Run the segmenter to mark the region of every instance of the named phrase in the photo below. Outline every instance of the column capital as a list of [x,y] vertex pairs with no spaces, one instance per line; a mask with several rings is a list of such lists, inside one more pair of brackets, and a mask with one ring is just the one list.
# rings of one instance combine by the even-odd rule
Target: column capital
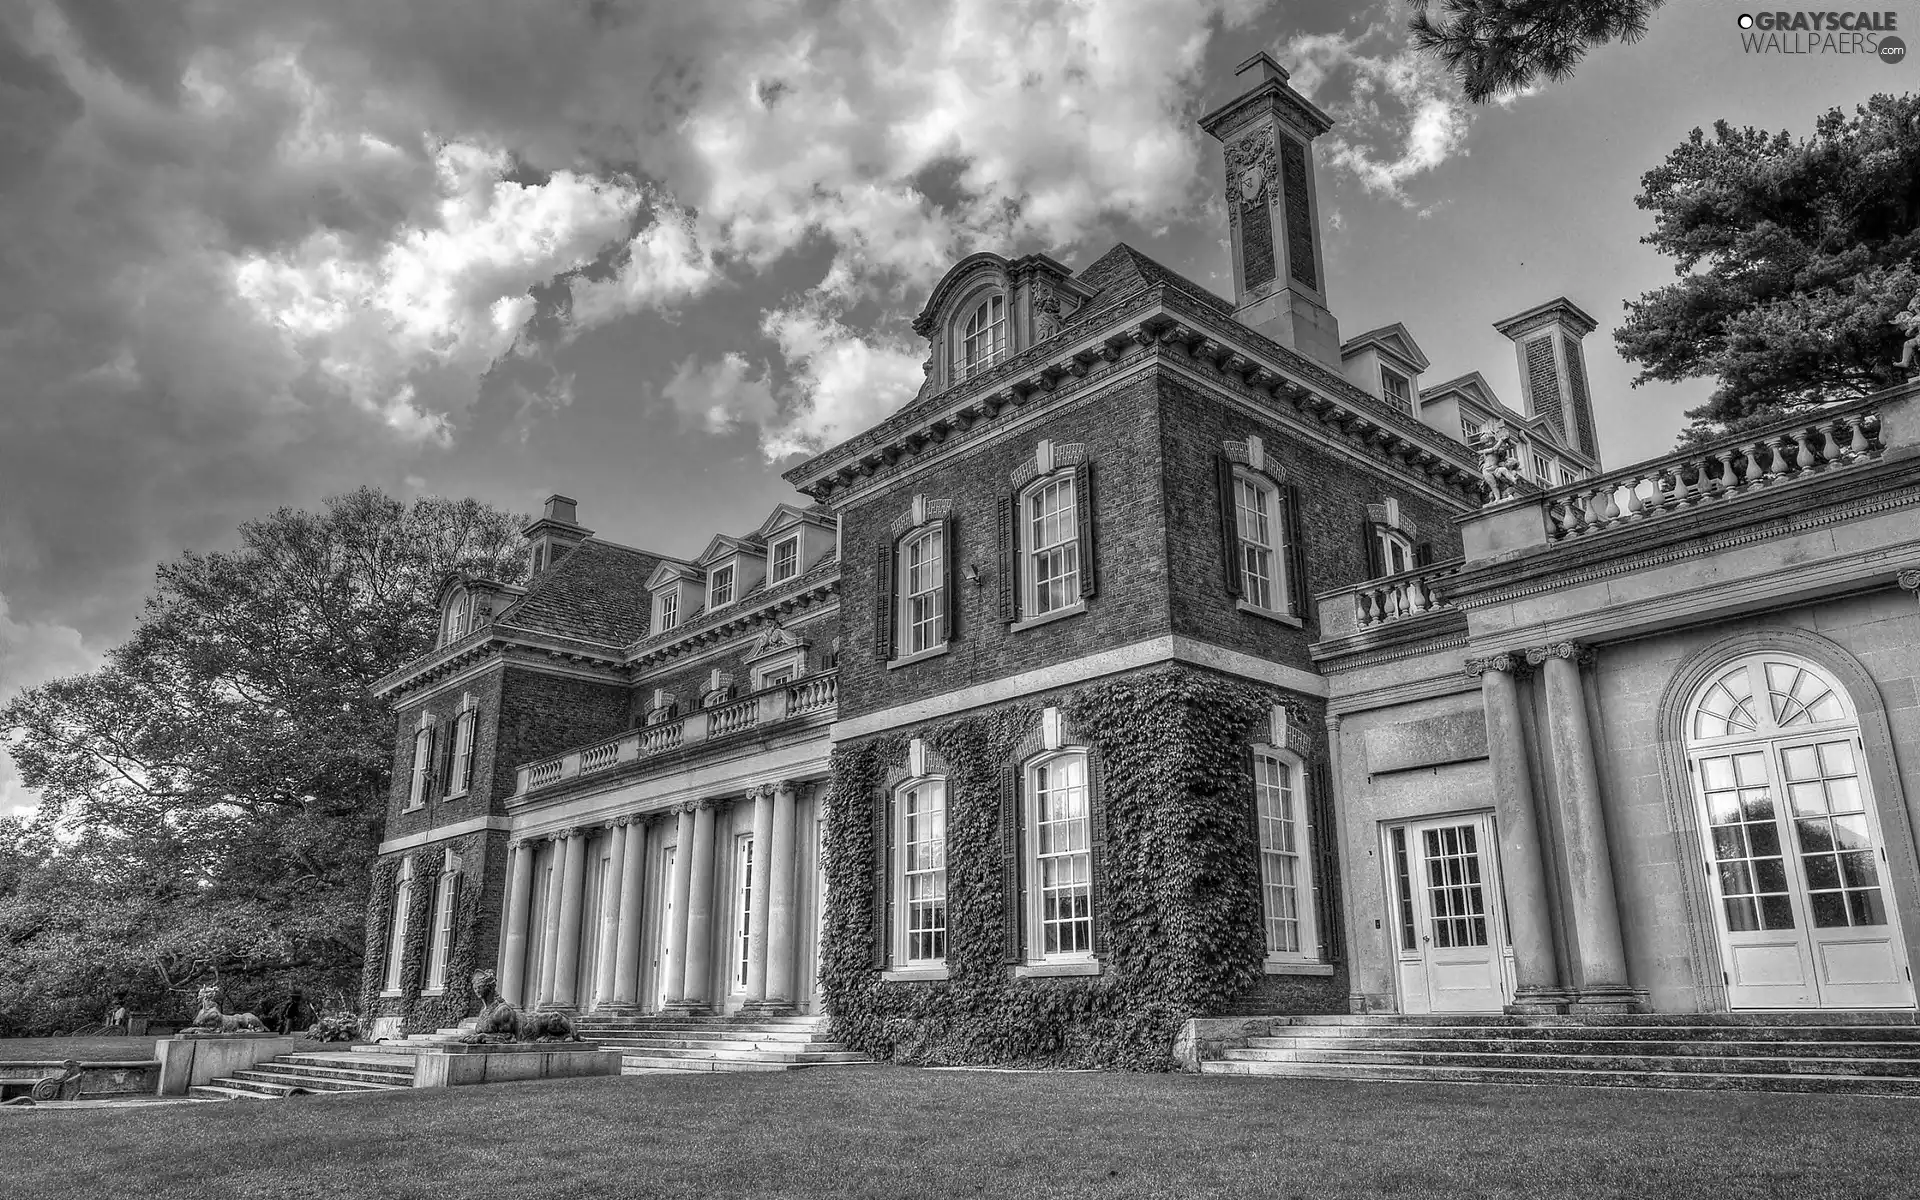
[[731,801],[717,797],[707,797],[696,802],[690,807],[696,812],[703,810],[712,812]]
[[1550,658],[1559,658],[1571,661],[1578,665],[1589,663],[1593,660],[1593,648],[1587,645],[1570,641],[1562,641],[1542,646],[1529,648],[1525,653],[1526,661],[1531,665],[1541,665]]
[[773,783],[762,783],[746,789],[746,797],[757,802],[764,798],[770,801],[776,788]]
[[1496,672],[1512,675],[1517,673],[1525,661],[1531,661],[1531,651],[1526,657],[1512,652],[1501,652],[1493,654],[1465,659],[1464,671],[1471,678],[1479,678],[1488,672]]
[[814,787],[813,781],[800,779],[786,779],[779,782],[775,790],[788,792],[796,802],[805,801]]
[[1323,720],[1324,726],[1329,733],[1338,733],[1343,720],[1343,714],[1327,713]]
[[1897,586],[1906,591],[1920,593],[1920,569],[1901,570],[1896,577]]

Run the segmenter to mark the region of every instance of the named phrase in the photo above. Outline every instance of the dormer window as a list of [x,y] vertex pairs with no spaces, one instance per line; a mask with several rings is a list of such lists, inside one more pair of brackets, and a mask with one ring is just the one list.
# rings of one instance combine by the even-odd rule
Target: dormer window
[[799,535],[796,534],[773,543],[770,555],[770,583],[778,583],[794,577],[799,573]]
[[1552,462],[1546,456],[1536,453],[1532,458],[1534,478],[1545,486],[1552,486],[1553,482]]
[[1006,300],[1003,294],[995,292],[984,297],[966,313],[960,325],[958,352],[956,356],[956,379],[966,379],[989,367],[1005,355],[1007,344]]
[[449,645],[465,636],[468,631],[468,592],[463,588],[455,591],[448,601],[443,616],[443,624],[441,646]]
[[709,588],[708,609],[714,609],[733,603],[734,597],[735,567],[731,564],[713,568],[709,577]]
[[655,598],[655,616],[653,632],[657,633],[672,629],[678,622],[679,593],[677,589],[660,592]]
[[1387,402],[1407,411],[1412,412],[1411,387],[1407,377],[1388,368],[1381,367],[1382,396]]

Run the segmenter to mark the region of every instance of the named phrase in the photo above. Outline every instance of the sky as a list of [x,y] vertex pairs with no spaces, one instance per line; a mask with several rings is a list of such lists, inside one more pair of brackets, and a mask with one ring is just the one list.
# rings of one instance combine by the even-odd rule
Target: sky
[[[1190,0],[734,0],[710,4],[575,0],[0,0],[0,701],[33,684],[92,669],[131,629],[159,562],[233,545],[239,522],[369,483],[399,495],[469,495],[525,513],[562,491],[600,536],[673,554],[696,554],[714,532],[748,531],[791,492],[779,472],[888,413],[918,388],[925,351],[907,324],[946,267],[973,251],[1046,252],[1077,268],[1122,240],[1223,294],[1230,291],[1218,150],[1194,119],[1236,94],[1233,66],[1264,49],[1338,124],[1316,144],[1330,305],[1348,335],[1400,320],[1433,359],[1427,384],[1479,369],[1509,404],[1520,403],[1513,349],[1490,323],[1561,294],[1601,321],[1587,351],[1605,461],[1617,465],[1662,453],[1711,384],[1629,386],[1634,372],[1611,347],[1624,302],[1673,279],[1671,264],[1643,245],[1637,181],[1692,129],[1720,119],[1806,134],[1819,111],[1910,88],[1915,60],[1746,54],[1735,0],[1669,0],[1639,44],[1595,49],[1571,79],[1478,107],[1406,36],[1407,4]],[[0,750],[0,815],[33,804]]]

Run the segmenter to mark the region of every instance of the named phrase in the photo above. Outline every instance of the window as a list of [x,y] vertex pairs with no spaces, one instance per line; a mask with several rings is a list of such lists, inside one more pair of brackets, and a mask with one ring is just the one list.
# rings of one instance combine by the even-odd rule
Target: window
[[936,648],[946,642],[945,617],[946,600],[945,549],[942,526],[937,525],[909,539],[901,556],[901,653],[910,655]]
[[468,593],[463,589],[457,589],[449,599],[444,613],[442,645],[448,645],[457,641],[468,632]]
[[406,943],[408,919],[411,905],[413,860],[410,856],[403,861],[398,874],[389,925],[389,941],[383,988],[385,992],[396,993],[400,990],[404,948]]
[[1416,558],[1412,542],[1405,534],[1387,525],[1375,524],[1374,531],[1379,559],[1379,568],[1383,575],[1394,575],[1413,569],[1416,564]]
[[443,992],[445,987],[447,964],[451,946],[455,893],[459,878],[450,861],[438,878],[429,935],[427,975],[424,990],[431,992]]
[[426,800],[431,777],[435,734],[435,725],[430,715],[423,713],[414,737],[414,752],[407,807],[411,809],[423,805]]
[[1381,367],[1382,395],[1390,403],[1411,412],[1413,407],[1411,397],[1411,388],[1408,378],[1390,369]]
[[708,608],[713,609],[732,603],[734,596],[734,566],[730,564],[726,566],[714,568],[710,575]]
[[944,779],[924,779],[904,785],[897,794],[899,862],[900,930],[896,962],[915,967],[939,966],[944,962],[947,936]]
[[795,535],[774,543],[771,551],[770,572],[770,582],[777,583],[796,576],[799,572],[799,536]]
[[1046,480],[1027,495],[1023,507],[1027,539],[1026,566],[1026,616],[1040,616],[1070,607],[1080,600],[1080,567],[1077,512],[1073,476],[1065,475]]
[[1533,472],[1535,479],[1544,485],[1551,486],[1553,481],[1552,461],[1542,454],[1535,453],[1532,457]]
[[759,676],[757,690],[789,683],[796,679],[797,671],[795,663],[788,662],[765,670]]
[[465,795],[469,788],[472,771],[473,744],[477,722],[477,710],[471,694],[462,697],[462,706],[454,727],[454,737],[447,796]]
[[963,380],[990,366],[1005,354],[1006,346],[1006,309],[1004,295],[995,293],[981,300],[968,315],[962,327],[957,363],[956,380]]
[[1470,444],[1480,436],[1484,427],[1478,422],[1462,414],[1461,421],[1461,427],[1464,440]]
[[734,991],[745,989],[751,958],[751,929],[752,895],[754,883],[754,840],[749,834],[737,839],[736,866],[738,885],[736,960],[734,967]]
[[1091,834],[1086,753],[1074,750],[1046,758],[1027,768],[1028,796],[1029,940],[1032,960],[1091,958],[1093,942]]
[[672,629],[678,622],[678,604],[679,596],[678,589],[658,593],[655,599],[656,618],[654,632],[661,632]]
[[1233,486],[1242,582],[1242,596],[1249,605],[1271,611],[1282,611],[1281,569],[1278,548],[1280,524],[1276,489],[1250,476],[1236,473]]
[[1259,829],[1263,917],[1268,957],[1314,958],[1317,954],[1313,923],[1311,865],[1306,853],[1307,835],[1301,765],[1293,756],[1258,748],[1254,753],[1256,805]]

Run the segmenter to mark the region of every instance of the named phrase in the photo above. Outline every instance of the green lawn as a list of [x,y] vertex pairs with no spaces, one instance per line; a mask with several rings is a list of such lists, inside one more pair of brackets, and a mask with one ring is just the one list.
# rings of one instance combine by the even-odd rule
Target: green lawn
[[1511,1088],[1124,1074],[997,1074],[866,1067],[770,1074],[619,1077],[275,1102],[67,1111],[0,1110],[6,1194],[17,1197],[292,1198],[605,1196],[610,1197],[1313,1197],[1641,1197],[1884,1196],[1907,1193],[1916,1107],[1912,1101],[1814,1096]]

